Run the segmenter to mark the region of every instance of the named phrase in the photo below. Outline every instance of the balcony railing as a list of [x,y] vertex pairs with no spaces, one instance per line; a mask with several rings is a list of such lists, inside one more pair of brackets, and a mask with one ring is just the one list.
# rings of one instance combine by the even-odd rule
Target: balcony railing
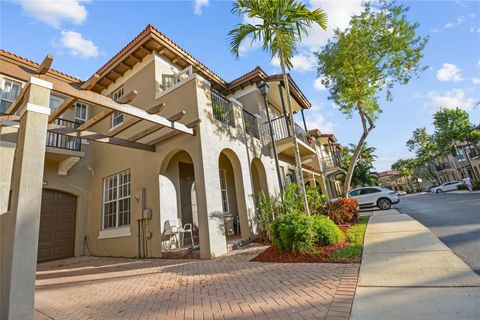
[[340,161],[334,157],[328,156],[322,159],[322,165],[324,169],[328,169],[336,167],[340,167]]
[[[275,141],[277,141],[292,137],[291,130],[289,123],[289,117],[282,116],[278,118],[271,120],[272,130],[273,128],[273,134]],[[305,143],[305,144],[310,145],[304,129],[299,125],[295,122],[295,133],[297,138]],[[264,124],[264,132],[269,132],[268,126],[268,122]]]
[[450,163],[443,163],[435,166],[437,171],[440,171],[448,169],[452,169],[452,167]]
[[211,89],[211,95],[213,114],[214,118],[220,121],[233,127],[235,126],[233,109],[231,101],[230,101],[217,92]]
[[[47,132],[47,136],[46,143],[47,146],[65,149],[77,151],[81,151],[81,139],[64,135],[64,134],[55,133],[51,132]],[[80,123],[63,119],[56,119],[55,124],[70,128],[76,128],[82,124]]]
[[247,134],[258,139],[260,139],[260,135],[259,130],[258,121],[257,117],[246,110],[245,109],[243,110],[244,116],[244,123]]

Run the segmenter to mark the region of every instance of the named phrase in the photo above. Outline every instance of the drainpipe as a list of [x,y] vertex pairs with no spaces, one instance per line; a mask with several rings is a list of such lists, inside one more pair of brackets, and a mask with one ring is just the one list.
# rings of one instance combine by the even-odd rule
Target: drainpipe
[[286,108],[283,95],[283,91],[281,83],[279,81],[278,85],[281,102],[283,111],[287,129],[288,137],[291,137],[290,128],[287,111],[286,112]]
[[[283,194],[283,188],[282,181],[279,164],[278,157],[275,140],[274,137],[273,130],[269,113],[268,92],[268,85],[267,83],[262,81],[258,87],[260,91],[264,98],[264,101],[266,109],[267,120],[269,128],[270,136],[272,143],[273,150],[275,163],[280,191],[281,194]],[[283,97],[282,99],[282,105],[283,103]],[[287,127],[288,129],[288,124]]]
[[304,110],[302,107],[301,112],[302,118],[304,126],[305,131],[306,133],[308,132],[306,123],[304,115]]

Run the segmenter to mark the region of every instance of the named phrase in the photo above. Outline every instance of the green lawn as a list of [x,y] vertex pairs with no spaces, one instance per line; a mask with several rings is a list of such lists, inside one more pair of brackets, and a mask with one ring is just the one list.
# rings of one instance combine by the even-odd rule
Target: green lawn
[[347,247],[334,252],[330,255],[329,260],[333,262],[360,262],[362,254],[364,236],[366,229],[368,221],[368,217],[359,217],[359,223],[354,226],[350,228],[346,231],[346,235],[351,243]]

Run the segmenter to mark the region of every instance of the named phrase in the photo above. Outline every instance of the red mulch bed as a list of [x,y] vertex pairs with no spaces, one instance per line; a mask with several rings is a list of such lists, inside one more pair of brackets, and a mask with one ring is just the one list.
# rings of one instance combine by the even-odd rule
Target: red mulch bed
[[[290,263],[317,263],[332,262],[329,259],[330,254],[340,249],[342,249],[348,246],[350,242],[347,239],[342,242],[332,245],[321,246],[317,247],[318,254],[314,255],[304,255],[288,251],[282,252],[272,246],[271,246],[251,260],[257,262],[267,262]],[[357,223],[352,222],[350,223],[345,223],[337,226],[344,232]]]
[[348,239],[344,241],[333,245],[321,246],[317,247],[318,251],[318,255],[302,255],[297,253],[289,252],[291,251],[282,252],[275,248],[271,246],[251,260],[257,262],[269,262],[292,263],[312,263],[329,262],[329,256],[331,253],[348,246],[349,242]]

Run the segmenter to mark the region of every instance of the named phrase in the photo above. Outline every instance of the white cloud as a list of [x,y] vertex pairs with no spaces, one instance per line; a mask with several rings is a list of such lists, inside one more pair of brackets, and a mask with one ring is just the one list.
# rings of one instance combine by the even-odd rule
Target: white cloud
[[194,13],[197,15],[201,15],[203,7],[207,6],[209,2],[209,0],[194,0]]
[[475,26],[477,27],[472,27],[470,28],[470,32],[475,32],[473,33],[477,32],[475,33],[480,33],[480,26]]
[[479,85],[480,83],[480,78],[474,77],[473,79],[472,77],[472,82],[475,84]]
[[429,92],[427,96],[428,100],[424,105],[423,112],[431,114],[443,108],[449,109],[453,109],[458,108],[468,111],[472,110],[472,109],[475,104],[475,98],[468,98],[466,95],[466,91],[462,89],[452,89],[440,93],[433,91]]
[[321,110],[322,110],[321,106],[314,103],[305,116],[306,123],[309,130],[318,129],[323,133],[333,133],[333,130],[336,124],[332,122],[327,120]]
[[[308,30],[308,35],[302,38],[302,44],[299,49],[301,53],[294,56],[292,60],[293,66],[293,70],[300,72],[306,72],[315,71],[316,59],[312,52],[320,50],[334,34],[334,30],[338,28],[343,31],[348,26],[352,16],[360,14],[364,10],[363,0],[347,0],[343,1],[333,0],[310,0],[310,5],[311,9],[320,8],[325,11],[328,17],[327,30],[323,30],[320,26],[316,25]],[[271,64],[278,67],[280,62],[275,58],[271,60]]]
[[[443,26],[439,28],[435,28],[431,31],[434,32],[440,32],[445,30],[446,29],[452,28],[460,25],[465,21],[465,17],[461,16],[459,16],[453,21],[451,21],[447,23]],[[474,16],[469,16],[470,18],[474,18]]]
[[[315,70],[316,64],[316,59],[314,55],[312,54],[307,53],[305,54],[301,54],[295,55],[292,59],[293,68],[292,69],[301,73]],[[280,67],[280,62],[278,57],[274,57],[271,62],[272,66]]]
[[90,2],[90,0],[58,0],[54,1],[48,0],[41,1],[35,0],[19,0],[21,6],[25,14],[56,28],[60,28],[63,22],[67,22],[79,25],[85,22],[88,14],[84,4]]
[[315,90],[318,91],[325,91],[328,89],[321,83],[322,79],[321,78],[317,78],[314,82],[314,86],[313,84]]
[[99,52],[97,46],[90,40],[83,38],[82,34],[77,32],[71,31],[62,31],[60,40],[57,44],[59,47],[68,49],[71,55],[76,56],[82,58],[93,58],[98,56]]
[[332,0],[310,0],[310,2],[312,9],[320,8],[325,11],[328,17],[327,30],[324,30],[317,25],[310,29],[308,36],[302,39],[302,44],[306,45],[312,51],[318,50],[327,43],[328,39],[334,35],[334,30],[337,28],[344,31],[348,26],[352,16],[360,14],[364,8],[364,1],[360,0],[348,0],[344,1]]
[[452,64],[444,63],[442,67],[442,68],[437,71],[437,79],[441,81],[450,81],[457,82],[462,80],[460,70],[456,65]]

